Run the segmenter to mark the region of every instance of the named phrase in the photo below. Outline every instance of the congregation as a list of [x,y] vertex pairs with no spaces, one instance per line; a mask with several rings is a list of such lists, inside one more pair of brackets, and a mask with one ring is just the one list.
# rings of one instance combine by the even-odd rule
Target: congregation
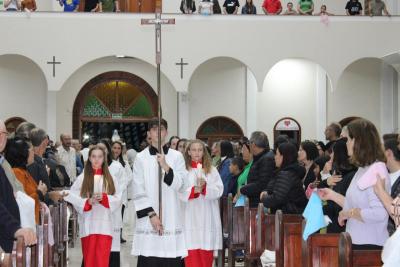
[[[325,229],[327,233],[347,232],[351,237],[354,250],[386,250],[385,243],[398,233],[400,204],[400,136],[396,134],[386,134],[381,138],[374,124],[365,119],[358,118],[345,125],[330,123],[325,130],[326,143],[321,140],[304,140],[299,142],[285,135],[278,135],[271,145],[266,134],[261,131],[254,131],[249,138],[243,137],[239,140],[220,140],[210,143],[205,140],[193,140],[172,136],[167,143],[168,122],[161,120],[161,141],[162,151],[158,152],[158,120],[149,121],[147,131],[147,138],[141,146],[141,152],[125,146],[124,140],[117,138],[96,140],[90,137],[82,141],[72,139],[69,133],[62,134],[57,142],[51,141],[45,131],[28,122],[21,123],[14,133],[7,132],[4,123],[0,121],[0,179],[1,184],[0,207],[1,216],[8,219],[0,221],[0,245],[3,252],[3,261],[9,261],[15,237],[23,237],[27,246],[36,243],[35,234],[23,219],[31,215],[30,220],[38,225],[40,208],[65,200],[78,212],[79,234],[82,241],[83,266],[120,266],[120,244],[126,242],[122,235],[122,221],[125,207],[130,200],[135,207],[136,216],[132,254],[138,257],[138,266],[213,266],[214,252],[223,249],[222,219],[219,201],[229,195],[233,195],[233,202],[237,204],[247,198],[251,209],[262,203],[267,214],[274,214],[279,210],[284,214],[302,214],[315,192],[324,203],[323,212],[331,221]],[[158,165],[163,172],[162,203],[158,203]],[[20,193],[30,198],[35,207],[31,210],[22,204]],[[381,257],[384,263],[391,267],[393,257]],[[243,251],[238,250],[236,255],[239,259],[243,257]]]

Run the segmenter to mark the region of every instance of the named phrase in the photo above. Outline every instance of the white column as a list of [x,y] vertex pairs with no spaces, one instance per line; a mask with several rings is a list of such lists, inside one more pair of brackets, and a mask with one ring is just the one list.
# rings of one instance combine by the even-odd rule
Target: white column
[[185,92],[179,92],[178,95],[178,136],[182,138],[195,138],[195,136],[191,137],[189,135],[189,93]]
[[327,74],[321,66],[317,65],[316,74],[316,136],[317,140],[325,140],[324,130],[327,124],[327,85],[328,81],[327,78]]
[[245,135],[249,137],[250,137],[251,133],[257,130],[257,95],[258,91],[257,82],[255,77],[251,71],[246,67],[245,70],[246,79],[245,80],[245,91],[246,99],[245,106],[246,120],[246,124]]
[[397,72],[389,65],[383,62],[381,70],[381,77],[380,100],[380,119],[381,123],[380,128],[381,134],[392,133],[397,132],[398,128],[398,81]]
[[56,124],[57,120],[56,121],[57,113],[57,102],[56,104],[57,98],[57,91],[47,91],[47,114],[46,127],[47,127],[46,131],[49,136],[51,140],[56,140],[57,126]]

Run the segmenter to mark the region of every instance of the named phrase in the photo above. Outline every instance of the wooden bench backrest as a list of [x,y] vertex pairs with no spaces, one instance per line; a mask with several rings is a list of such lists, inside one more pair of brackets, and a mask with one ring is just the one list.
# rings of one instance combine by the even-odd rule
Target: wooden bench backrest
[[352,250],[352,241],[350,235],[347,233],[341,233],[339,241],[339,262],[340,266],[345,267],[375,267],[382,266],[381,256],[382,250]]
[[248,199],[246,199],[246,203],[245,207],[234,207],[233,199],[230,193],[227,200],[228,230],[228,247],[232,249],[245,249],[246,233],[247,235],[245,216],[249,212],[249,208]]
[[258,216],[256,229],[257,233],[256,248],[257,254],[260,255],[266,250],[275,251],[275,215],[269,214],[264,213],[264,207],[262,203],[260,203],[258,209]]
[[15,260],[16,266],[17,267],[25,267],[26,265],[26,248],[25,246],[23,237],[19,237],[18,236],[17,241],[14,242],[14,246],[12,254],[12,258]]
[[287,214],[283,215],[279,209],[275,215],[275,240],[276,262],[276,267],[300,267],[302,264],[302,223],[303,219],[301,215],[295,215]]
[[339,266],[339,234],[314,234],[309,237],[307,241],[302,244],[306,246],[303,251],[303,257],[304,267],[335,267]]
[[262,238],[262,236],[258,234],[257,227],[257,221],[261,219],[260,218],[259,213],[260,213],[260,209],[263,210],[263,207],[261,203],[261,207],[255,208],[250,208],[246,210],[247,214],[245,214],[245,222],[247,231],[245,243],[245,253],[247,258],[250,259],[258,259],[261,255],[262,254],[258,254],[257,245],[258,240]]

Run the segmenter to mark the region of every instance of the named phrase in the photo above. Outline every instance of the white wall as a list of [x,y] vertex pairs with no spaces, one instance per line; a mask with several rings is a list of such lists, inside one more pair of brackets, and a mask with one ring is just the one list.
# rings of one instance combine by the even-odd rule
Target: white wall
[[291,117],[298,121],[302,130],[302,139],[313,139],[317,137],[316,124],[316,116],[315,112],[316,108],[316,94],[317,64],[306,60],[298,59],[287,59],[279,62],[270,70],[265,79],[263,87],[263,91],[258,93],[257,102],[257,121],[258,129],[266,132],[272,143],[273,137],[273,128],[276,122],[284,117]]
[[381,125],[380,116],[380,99],[381,73],[382,59],[366,58],[355,62],[348,67],[343,73],[336,90],[332,92],[330,90],[327,94],[328,102],[328,122],[333,121],[338,121],[346,117],[353,116],[359,116],[368,119],[374,123],[379,130]]
[[36,126],[46,129],[46,111],[47,87],[44,75],[40,69],[30,60],[24,57],[15,55],[5,55],[0,57],[0,115],[2,120],[17,116],[25,119],[36,124]]
[[[136,59],[118,59],[114,57],[107,57],[87,64],[75,72],[67,81],[59,92],[57,92],[57,110],[56,127],[57,137],[60,133],[67,132],[72,132],[72,112],[75,99],[80,90],[89,80],[102,73],[110,71],[124,71],[132,73],[140,77],[150,84],[156,91],[156,70],[153,66]],[[170,134],[172,135],[177,132],[177,96],[175,90],[168,80],[167,81],[163,75],[162,77],[162,98],[163,116],[168,121]]]
[[246,127],[245,119],[246,77],[246,67],[239,61],[229,58],[216,58],[206,62],[197,69],[192,77],[189,87],[189,99],[190,103],[189,107],[190,121],[189,138],[194,138],[199,127],[204,121],[211,117],[218,116],[225,116],[230,118],[237,122],[245,133]]

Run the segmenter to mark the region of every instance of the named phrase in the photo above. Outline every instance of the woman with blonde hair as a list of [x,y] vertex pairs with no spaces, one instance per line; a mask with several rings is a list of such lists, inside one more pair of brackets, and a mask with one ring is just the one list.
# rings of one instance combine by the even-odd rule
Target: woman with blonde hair
[[100,146],[96,145],[89,150],[89,157],[83,172],[73,184],[69,193],[64,199],[72,204],[78,213],[78,220],[83,254],[84,266],[89,267],[93,266],[100,267],[108,267],[111,249],[113,230],[113,213],[121,206],[121,201],[117,193],[116,184],[109,170],[106,158],[107,158],[106,152]]
[[185,259],[185,267],[199,266],[204,267],[212,267],[213,263],[213,255],[215,251],[222,249],[222,231],[218,199],[222,196],[224,188],[221,178],[218,171],[212,164],[212,160],[204,143],[200,140],[189,141],[184,155],[186,166],[188,173],[185,182],[186,190],[179,195],[180,199],[185,202],[184,223],[186,243],[188,251],[188,255]]

